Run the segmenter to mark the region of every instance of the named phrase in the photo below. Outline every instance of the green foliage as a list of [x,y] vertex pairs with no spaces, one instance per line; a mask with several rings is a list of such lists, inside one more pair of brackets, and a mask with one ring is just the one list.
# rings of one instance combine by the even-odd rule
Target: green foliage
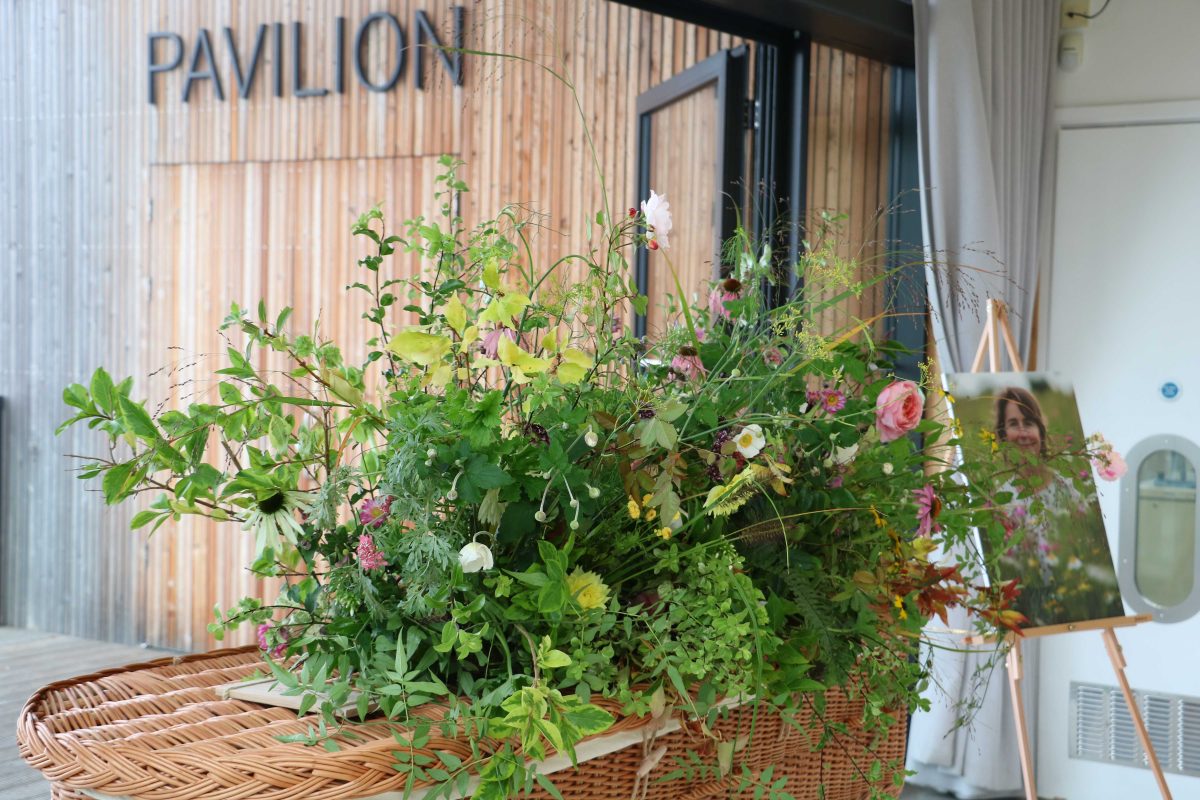
[[[352,364],[316,325],[293,332],[290,310],[232,308],[222,327],[231,340],[213,398],[156,414],[101,369],[63,393],[74,414],[62,428],[82,423],[106,437],[108,454],[83,463],[81,478],[97,478],[109,504],[152,491],[158,498],[132,517],[136,529],[194,514],[241,525],[256,541],[254,572],[283,578],[282,594],[272,605],[253,598],[215,614],[214,637],[247,621],[258,626],[274,674],[321,722],[294,740],[334,747],[344,702],[365,717],[372,708],[412,730],[397,746],[395,766],[411,786],[436,784],[435,796],[448,797],[478,775],[476,798],[509,798],[536,785],[557,797],[551,781],[528,764],[607,729],[614,720],[592,698],[618,700],[629,713],[681,713],[714,724],[722,698],[755,696],[761,704],[791,712],[835,684],[862,685],[872,726],[915,703],[923,671],[913,660],[923,623],[956,603],[968,603],[989,626],[1013,625],[1007,589],[969,598],[976,567],[946,568],[927,561],[933,545],[964,552],[976,528],[1002,537],[996,499],[967,491],[949,474],[926,475],[930,453],[909,437],[883,442],[875,423],[877,397],[895,381],[887,369],[898,350],[870,339],[868,328],[822,335],[816,323],[833,296],[849,296],[868,285],[830,245],[814,242],[800,268],[826,283],[827,295],[770,307],[762,290],[778,271],[775,257],[740,233],[726,249],[716,303],[672,304],[670,327],[655,341],[638,340],[618,318],[644,306],[625,259],[646,241],[647,218],[598,215],[590,250],[543,264],[530,219],[513,207],[471,228],[456,213],[461,163],[447,157],[438,181],[439,219],[410,219],[389,233],[377,207],[360,216],[352,231],[373,246],[348,290],[367,299],[365,358]],[[738,774],[742,792],[787,800],[787,778],[739,770],[733,752],[719,750],[716,764],[686,758],[687,775]],[[448,733],[470,742],[475,758],[422,752],[435,724],[412,713],[431,702],[446,705]],[[653,252],[650,267],[670,283],[675,273],[667,250]],[[940,513],[918,503],[917,490],[934,492]],[[928,420],[915,429],[933,439],[948,431]],[[962,466],[977,479],[991,474],[983,461]],[[479,747],[485,738],[501,744],[489,757]],[[404,273],[401,256],[420,267]]]

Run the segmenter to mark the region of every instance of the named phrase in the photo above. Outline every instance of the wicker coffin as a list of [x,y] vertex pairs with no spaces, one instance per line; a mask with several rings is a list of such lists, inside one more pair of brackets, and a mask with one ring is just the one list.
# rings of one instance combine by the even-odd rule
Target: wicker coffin
[[[345,800],[385,795],[400,800],[406,778],[394,769],[396,742],[388,725],[355,725],[356,739],[342,739],[336,753],[300,744],[281,744],[276,737],[307,728],[292,710],[218,698],[213,688],[250,675],[262,666],[258,651],[246,648],[133,665],[51,684],[32,696],[19,716],[17,736],[21,755],[50,780],[54,797],[73,800],[97,796],[155,800]],[[773,765],[772,781],[788,775],[786,790],[799,800],[864,800],[872,793],[864,775],[875,758],[898,767],[904,754],[904,724],[894,726],[883,741],[872,741],[857,725],[862,706],[831,692],[824,714],[826,721],[845,722],[850,733],[814,753],[814,736],[776,716],[736,708],[716,728],[728,742],[754,729],[750,744],[735,755],[735,775],[745,763],[755,774]],[[693,751],[715,764],[711,738],[701,737],[677,720],[659,721],[625,717],[603,735],[581,743],[579,769],[550,760],[545,767],[567,800],[695,800],[746,796],[733,791],[737,778],[662,781],[662,776],[678,768],[676,760]],[[469,751],[461,742],[434,736],[426,748],[468,757]],[[894,796],[900,793],[886,774],[879,788]],[[549,800],[540,790],[531,796]]]

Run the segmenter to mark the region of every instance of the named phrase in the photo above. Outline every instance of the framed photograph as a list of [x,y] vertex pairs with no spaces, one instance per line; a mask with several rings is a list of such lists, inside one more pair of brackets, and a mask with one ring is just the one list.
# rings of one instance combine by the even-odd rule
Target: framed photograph
[[[962,429],[961,446],[965,459],[1000,459],[1005,468],[997,470],[996,485],[973,489],[988,492],[1002,511],[1003,544],[996,560],[992,582],[1017,579],[1023,589],[1014,607],[1029,619],[1028,628],[1120,616],[1125,614],[1090,466],[1085,459],[1071,459],[1063,454],[1084,449],[1085,437],[1072,387],[1068,379],[1053,373],[958,373],[945,376],[946,388],[954,399],[952,412]],[[980,536],[985,549],[995,549],[997,536]]]

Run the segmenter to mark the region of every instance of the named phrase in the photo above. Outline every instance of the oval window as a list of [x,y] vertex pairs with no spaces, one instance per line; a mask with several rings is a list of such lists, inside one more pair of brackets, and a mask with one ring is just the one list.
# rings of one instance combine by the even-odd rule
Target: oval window
[[1137,474],[1138,482],[1134,576],[1138,592],[1154,605],[1167,608],[1182,604],[1192,592],[1195,582],[1196,530],[1196,470],[1190,460],[1176,450],[1155,450],[1142,461]]
[[1197,516],[1197,468],[1200,464],[1200,447],[1188,439],[1173,435],[1157,435],[1138,442],[1127,454],[1129,468],[1121,484],[1118,576],[1124,601],[1139,613],[1151,613],[1158,622],[1178,622],[1190,618],[1200,610],[1200,520]]

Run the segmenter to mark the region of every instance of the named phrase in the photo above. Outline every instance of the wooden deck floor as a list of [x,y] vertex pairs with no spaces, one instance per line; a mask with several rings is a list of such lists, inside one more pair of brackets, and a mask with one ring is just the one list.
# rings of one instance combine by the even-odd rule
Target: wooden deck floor
[[49,786],[39,773],[26,765],[18,755],[15,739],[15,729],[17,716],[29,696],[40,687],[56,680],[89,673],[100,669],[157,658],[171,653],[137,647],[92,641],[22,629],[0,627],[0,800],[49,800]]

